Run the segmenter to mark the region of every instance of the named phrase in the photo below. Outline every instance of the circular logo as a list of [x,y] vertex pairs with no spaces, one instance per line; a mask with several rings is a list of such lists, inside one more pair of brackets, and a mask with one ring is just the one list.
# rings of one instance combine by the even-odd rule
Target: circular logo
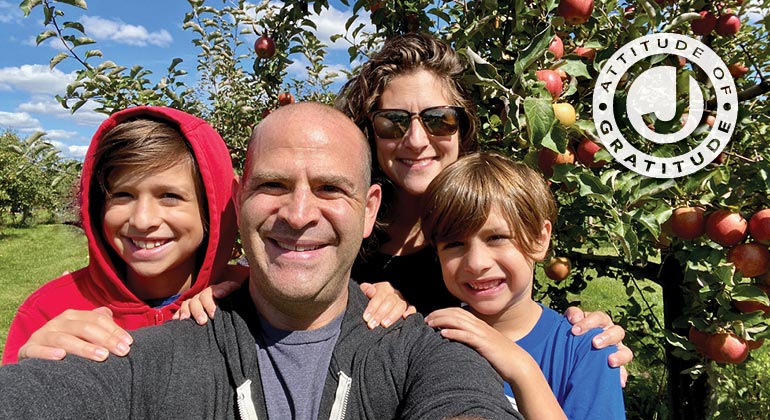
[[[608,152],[625,167],[640,174],[655,178],[675,178],[691,174],[703,168],[721,153],[732,135],[737,119],[738,104],[735,83],[725,64],[715,52],[699,41],[683,35],[668,33],[659,33],[641,37],[625,45],[606,62],[597,78],[593,96],[593,115],[598,135]],[[630,125],[641,142],[648,141],[655,144],[647,150],[653,152],[667,145],[685,142],[685,146],[664,149],[654,155],[641,150],[628,141],[616,121],[616,115],[622,115],[622,109],[615,110],[616,101],[623,96],[616,92],[621,81],[627,82],[627,74],[635,64],[650,57],[675,55],[686,59],[708,76],[715,98],[709,101],[715,104],[716,117],[713,126],[703,141],[693,145],[690,137],[698,127],[706,107],[706,101],[698,81],[690,74],[686,74],[686,79],[677,75],[677,67],[664,65],[656,66],[645,63],[643,67],[649,67],[638,75],[625,92],[625,111]],[[659,133],[654,130],[650,121],[672,122],[677,115],[683,116],[682,104],[677,104],[677,91],[684,87],[688,88],[689,103],[685,104],[688,115],[678,131],[671,133]],[[672,149],[686,152],[672,156]]]

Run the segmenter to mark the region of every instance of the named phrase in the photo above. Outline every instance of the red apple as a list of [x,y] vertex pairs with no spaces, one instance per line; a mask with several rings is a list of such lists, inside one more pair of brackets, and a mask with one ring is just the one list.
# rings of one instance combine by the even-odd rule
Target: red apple
[[539,153],[538,160],[538,166],[546,177],[549,178],[553,175],[553,166],[560,164],[570,164],[574,163],[575,156],[569,145],[566,152],[562,154],[547,148],[543,148]]
[[748,224],[749,232],[753,239],[756,241],[767,245],[770,244],[770,208],[765,208],[753,214],[750,219]]
[[371,2],[369,6],[368,5],[369,10],[373,13],[380,9],[382,7],[383,3],[382,1],[375,1]]
[[717,21],[716,26],[716,31],[719,35],[724,36],[731,36],[736,34],[740,29],[741,23],[739,17],[733,13],[727,13],[720,16]]
[[624,12],[623,13],[624,17],[628,20],[632,20],[635,16],[635,6],[629,5],[624,8]]
[[691,27],[694,34],[703,36],[708,34],[713,31],[716,26],[717,22],[717,17],[712,13],[708,11],[704,10],[699,12],[701,18],[691,21]]
[[750,351],[761,347],[764,343],[764,339],[759,339],[761,340],[757,340],[747,341],[747,345]]
[[748,355],[749,351],[747,343],[744,339],[737,336],[732,333],[718,333],[708,337],[706,345],[706,352],[709,357],[715,361],[721,363],[742,363]]
[[671,222],[671,228],[675,236],[682,239],[689,240],[697,238],[703,235],[705,231],[704,213],[704,209],[699,207],[681,207],[674,210],[670,218]]
[[271,58],[275,55],[276,49],[273,39],[267,36],[262,35],[255,41],[254,46],[255,51],[258,57],[265,59]]
[[711,214],[707,219],[705,228],[707,236],[715,242],[725,247],[730,247],[743,241],[748,236],[748,224],[745,218],[739,214],[726,209],[719,209]]
[[758,243],[741,243],[731,248],[728,252],[727,257],[727,261],[733,263],[738,271],[745,277],[756,277],[764,274],[770,271],[770,252],[766,246]]
[[553,70],[545,69],[536,71],[536,77],[540,80],[545,82],[546,88],[551,94],[554,100],[558,98],[561,94],[563,86],[563,83],[557,72]]
[[[770,313],[770,306],[761,303],[756,301],[733,301],[732,303],[734,307],[738,310],[743,313],[749,313],[757,311],[761,311],[765,314]],[[770,286],[762,284],[755,284],[755,286],[759,288],[770,298]]]
[[739,78],[743,76],[749,72],[749,68],[741,62],[736,62],[729,65],[728,68],[729,73],[735,78]]
[[706,344],[710,335],[699,330],[692,326],[689,331],[688,336],[688,340],[696,346],[696,350],[701,353],[705,353]]
[[578,161],[587,167],[603,167],[608,162],[603,160],[595,161],[595,155],[602,147],[588,138],[583,138],[577,148],[576,153]]
[[279,94],[278,98],[279,106],[283,106],[291,104],[295,102],[294,98],[292,94],[288,92],[284,92],[284,93]]
[[589,61],[593,61],[595,57],[596,53],[596,49],[592,48],[576,47],[573,51],[576,55],[580,56],[580,57],[588,59]]
[[594,0],[560,0],[557,10],[557,14],[565,19],[565,22],[570,25],[579,25],[585,23],[590,17],[592,13],[594,5]]
[[549,44],[548,49],[554,56],[556,60],[561,59],[564,53],[564,47],[563,43],[561,39],[558,35],[554,35],[554,36]]
[[571,264],[569,259],[565,257],[555,257],[548,261],[544,267],[545,274],[550,278],[554,280],[559,281],[563,280],[568,277],[571,269]]

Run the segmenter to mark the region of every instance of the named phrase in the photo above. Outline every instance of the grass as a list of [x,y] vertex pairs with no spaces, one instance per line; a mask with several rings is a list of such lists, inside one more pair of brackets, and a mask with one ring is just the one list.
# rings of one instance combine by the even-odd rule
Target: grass
[[4,348],[8,328],[18,307],[26,297],[42,284],[61,275],[65,271],[73,271],[87,264],[87,247],[85,237],[80,229],[69,225],[53,224],[49,225],[40,225],[30,228],[0,228],[0,348]]

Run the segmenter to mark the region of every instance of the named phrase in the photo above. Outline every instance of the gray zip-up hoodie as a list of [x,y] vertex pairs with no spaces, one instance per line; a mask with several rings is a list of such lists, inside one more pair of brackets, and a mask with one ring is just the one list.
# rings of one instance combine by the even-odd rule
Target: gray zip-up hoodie
[[[214,320],[203,328],[188,320],[137,330],[131,352],[127,357],[110,357],[106,362],[97,363],[74,357],[58,362],[30,360],[0,368],[0,418],[71,419],[268,419],[257,365],[256,341],[260,336],[256,310],[245,287],[222,302]],[[322,419],[440,419],[461,415],[498,419],[521,418],[504,398],[502,381],[486,361],[470,348],[444,339],[424,324],[422,316],[413,315],[386,329],[369,330],[361,319],[367,300],[356,284],[350,283],[348,306],[330,364],[319,411]]]

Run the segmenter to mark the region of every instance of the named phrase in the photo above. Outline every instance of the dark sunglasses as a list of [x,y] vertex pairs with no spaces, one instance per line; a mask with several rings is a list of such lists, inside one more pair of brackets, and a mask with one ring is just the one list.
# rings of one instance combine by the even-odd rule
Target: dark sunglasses
[[464,114],[463,108],[456,106],[438,106],[424,109],[418,113],[413,113],[405,110],[397,109],[387,109],[377,110],[369,113],[369,118],[376,136],[383,139],[399,139],[404,137],[410,126],[413,118],[417,116],[427,133],[434,136],[447,136],[452,135],[458,131],[461,119]]

